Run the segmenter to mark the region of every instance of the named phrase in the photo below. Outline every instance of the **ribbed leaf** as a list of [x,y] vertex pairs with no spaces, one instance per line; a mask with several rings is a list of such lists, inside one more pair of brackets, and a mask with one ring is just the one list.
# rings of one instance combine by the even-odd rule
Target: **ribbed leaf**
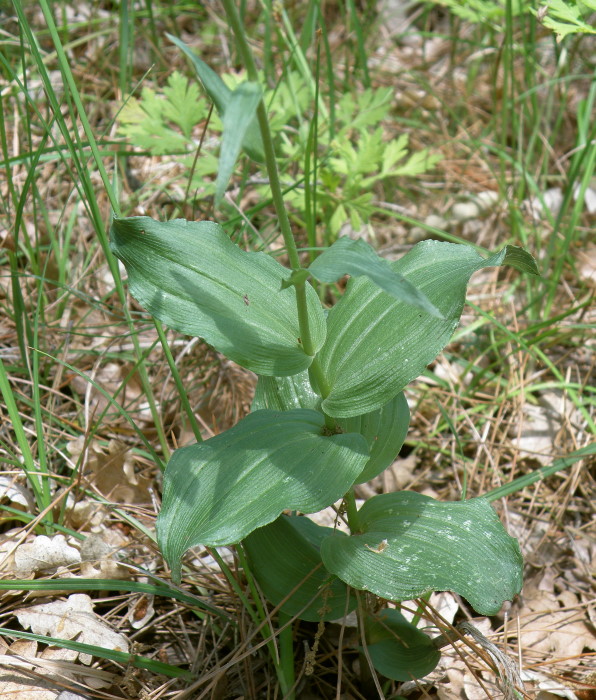
[[[380,409],[367,414],[338,420],[338,424],[345,433],[361,433],[367,441],[370,451],[370,457],[364,469],[354,483],[361,483],[373,479],[391,464],[399,453],[405,439],[409,425],[410,415],[408,404],[403,392],[401,392]],[[252,410],[267,408],[275,410],[289,410],[297,408],[320,409],[321,398],[312,390],[308,377],[308,371],[289,377],[260,377],[256,389]]]
[[[294,289],[280,290],[281,281],[288,271],[271,257],[264,253],[245,252],[232,242],[219,225],[213,222],[188,222],[182,219],[160,223],[148,217],[114,218],[110,233],[112,251],[124,264],[128,272],[130,292],[150,313],[171,327],[188,334],[199,336],[233,361],[260,374],[288,375],[301,371],[310,365],[312,358],[305,354],[298,339],[300,334]],[[315,290],[308,286],[307,291],[309,317],[315,349],[319,348],[324,341],[325,323],[323,312]]]
[[216,184],[215,199],[216,206],[220,203],[233,172],[238,157],[242,148],[246,135],[254,119],[257,107],[261,99],[262,93],[260,86],[256,83],[244,82],[231,93],[223,118],[223,130]]
[[436,667],[440,659],[441,653],[434,645],[430,637],[407,621],[405,617],[398,610],[387,608],[382,610],[376,615],[370,615],[365,618],[365,630],[367,642],[367,649],[375,669],[388,678],[403,682],[424,677]]
[[483,262],[485,267],[492,266],[508,265],[526,273],[539,276],[539,271],[535,260],[525,249],[515,246],[509,245]]
[[341,237],[328,248],[309,266],[308,270],[314,278],[322,282],[332,283],[347,274],[353,277],[365,276],[376,285],[396,299],[413,306],[421,309],[438,318],[442,318],[441,314],[425,295],[398,272],[393,269],[387,260],[379,256],[370,245],[361,239],[355,240],[348,237]]
[[318,410],[321,400],[311,387],[307,370],[290,377],[259,377],[256,388],[251,409],[253,411],[267,409],[282,411],[286,411],[300,408],[305,409]]
[[496,614],[505,600],[510,600],[521,590],[523,561],[517,541],[508,535],[488,502],[481,498],[464,501],[444,503],[414,492],[377,495],[364,504],[360,511],[361,534],[344,537],[331,536],[322,542],[321,555],[326,568],[354,588],[367,590],[385,599],[398,601],[409,600],[431,591],[449,590],[464,596],[479,614],[488,615]]
[[425,241],[418,244],[404,257],[391,265],[392,269],[402,275],[425,295],[443,314],[442,320],[392,297],[364,277],[349,281],[345,294],[329,313],[327,321],[327,339],[319,355],[322,368],[331,388],[322,405],[325,412],[337,418],[358,415],[380,408],[420,374],[447,344],[460,319],[468,282],[473,272],[487,266],[514,263],[529,270],[535,270],[531,256],[523,251],[509,247],[487,260],[482,258],[469,246],[433,241]]
[[277,520],[251,533],[242,543],[249,558],[252,571],[267,599],[275,606],[284,601],[280,609],[289,615],[308,621],[331,620],[338,619],[355,608],[357,599],[350,595],[347,585],[330,574],[322,564],[319,549],[321,540],[333,532],[331,528],[318,526],[307,517],[281,515]]
[[[232,92],[218,75],[191,50],[186,44],[176,37],[166,33],[166,35],[174,44],[180,48],[191,61],[201,83],[214,104],[219,115],[223,120],[231,98]],[[254,160],[261,163],[265,160],[262,140],[257,119],[253,118],[243,138],[243,147],[249,157]]]
[[363,483],[374,478],[392,464],[402,447],[408,431],[410,419],[410,411],[404,393],[401,392],[379,409],[363,415],[348,418],[338,419],[338,424],[347,432],[357,432],[362,434],[368,442],[370,451],[370,458],[364,469],[357,478],[356,483]]
[[165,470],[162,509],[157,522],[158,543],[177,581],[180,576],[180,559],[187,549],[198,544],[213,546],[237,543],[257,528],[272,522],[287,508],[307,513],[318,511],[341,497],[350,487],[368,459],[368,449],[365,439],[357,434],[324,435],[324,416],[310,409],[281,412],[264,410],[251,413],[231,429],[207,441],[177,450]]

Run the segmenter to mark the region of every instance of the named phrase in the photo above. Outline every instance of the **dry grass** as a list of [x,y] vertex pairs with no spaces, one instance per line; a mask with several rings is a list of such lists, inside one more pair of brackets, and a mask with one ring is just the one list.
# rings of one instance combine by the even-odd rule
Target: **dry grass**
[[[67,530],[67,541],[83,555],[67,566],[18,569],[16,549],[45,531],[20,464],[23,453],[6,406],[0,403],[0,456],[3,500],[0,566],[3,578],[94,578],[127,581],[167,581],[168,573],[150,535],[159,506],[160,472],[147,444],[165,458],[158,445],[161,430],[170,450],[194,440],[154,327],[131,301],[146,369],[161,425],[156,425],[138,370],[129,331],[90,218],[66,163],[55,159],[38,163],[24,204],[17,246],[13,192],[24,192],[30,170],[29,156],[43,143],[45,131],[10,80],[1,88],[11,180],[0,181],[1,196],[0,353],[36,465],[44,458],[51,476],[47,512]],[[579,221],[576,265],[563,265],[551,315],[542,319],[539,289],[529,290],[509,273],[490,271],[476,279],[457,339],[408,393],[413,410],[412,430],[401,456],[389,470],[361,488],[360,496],[410,488],[444,500],[458,499],[465,472],[469,496],[481,494],[593,441],[595,340],[594,278],[587,277],[595,256],[587,238],[595,219],[586,212]],[[96,616],[127,636],[131,652],[192,671],[197,681],[169,679],[158,673],[104,660],[82,666],[76,653],[0,636],[0,697],[52,699],[65,688],[99,698],[280,698],[262,634],[208,551],[188,554],[183,589],[216,607],[224,617],[202,612],[188,601],[128,591],[92,593]],[[483,146],[495,104],[491,90],[492,55],[476,62],[468,45],[435,36],[395,43],[381,32],[369,38],[372,82],[396,87],[395,123],[385,125],[391,133],[413,123],[412,144],[437,147],[445,157],[431,177],[404,183],[398,192],[378,191],[378,200],[401,208],[396,222],[388,209],[373,221],[378,245],[387,250],[401,250],[419,235],[407,218],[423,221],[429,214],[451,217],[454,202],[479,192],[508,190],[516,205],[504,201],[466,221],[449,220],[449,234],[495,250],[512,238],[540,255],[547,249],[553,221],[534,219],[524,204],[529,192],[519,189],[515,171]],[[425,616],[459,639],[459,623],[472,619],[485,637],[524,668],[527,696],[546,698],[547,681],[558,682],[581,700],[595,698],[596,615],[594,577],[596,554],[594,462],[587,459],[500,502],[497,508],[510,533],[520,539],[526,562],[525,590],[504,614],[481,621],[466,603],[450,594],[433,596]],[[354,628],[328,623],[321,635],[314,623],[294,623],[299,698],[371,698],[379,695]],[[249,411],[255,378],[197,341],[168,332],[168,341],[205,438],[227,429]],[[119,105],[117,33],[113,26],[113,10],[93,9],[98,35],[73,17],[68,34],[72,67],[94,130],[113,141]],[[502,698],[490,645],[466,636],[448,648],[438,670],[422,682],[383,685],[384,697]],[[186,184],[168,158],[139,156],[117,162],[123,174],[134,173],[135,182],[124,176],[122,198],[133,214],[142,211],[156,217],[210,210],[210,202],[180,203]],[[186,73],[185,61],[171,45],[151,46],[150,22],[139,17],[133,62],[133,84],[155,63],[143,84],[159,87],[173,67]],[[545,155],[534,162],[538,178],[547,160],[553,178],[563,173],[575,143],[575,106],[591,87],[587,80],[573,80],[556,138],[540,145]],[[15,612],[35,604],[62,600],[72,593],[57,586],[55,592],[3,593],[0,625],[20,630]],[[207,19],[192,9],[157,19],[158,36],[174,27],[198,37]],[[222,22],[211,16],[213,36],[204,47],[217,63],[230,52]],[[353,40],[339,14],[329,32],[339,57],[349,56]],[[57,66],[41,15],[29,12],[51,71]],[[90,174],[104,221],[111,211],[100,178]],[[226,560],[239,587],[252,597],[233,551]],[[33,68],[26,68],[40,113],[48,108]],[[7,46],[18,47],[18,26],[8,18],[4,26]],[[306,651],[320,636],[313,672],[307,676]],[[9,253],[15,255],[18,277],[11,276]],[[42,433],[32,407],[39,402]],[[512,235],[513,213],[520,219]]]

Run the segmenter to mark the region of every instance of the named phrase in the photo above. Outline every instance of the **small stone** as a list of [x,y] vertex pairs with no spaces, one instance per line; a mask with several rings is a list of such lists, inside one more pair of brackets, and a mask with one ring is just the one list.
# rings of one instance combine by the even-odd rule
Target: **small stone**
[[490,190],[480,192],[475,195],[474,200],[477,205],[482,213],[486,212],[492,209],[497,204],[499,200],[499,195],[497,191]]
[[[589,187],[584,191],[584,205],[588,213],[592,214],[596,213],[596,189]],[[581,187],[579,183],[574,186],[574,200],[577,200]]]
[[437,229],[446,230],[448,226],[448,221],[441,216],[434,214],[430,214],[425,218],[424,223],[427,225]]
[[416,226],[411,229],[408,234],[407,239],[409,243],[416,243],[421,241],[427,239],[429,235],[428,231],[420,227]]
[[551,213],[554,216],[558,215],[563,202],[563,193],[561,187],[554,187],[546,190],[543,196],[545,206]]
[[467,202],[461,202],[454,204],[451,212],[454,219],[461,222],[476,218],[480,212],[479,206],[474,202],[471,201]]

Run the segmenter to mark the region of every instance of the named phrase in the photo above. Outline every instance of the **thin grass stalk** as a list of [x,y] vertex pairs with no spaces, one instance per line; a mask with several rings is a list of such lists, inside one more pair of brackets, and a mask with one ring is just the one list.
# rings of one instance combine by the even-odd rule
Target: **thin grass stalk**
[[[36,519],[37,516],[31,513],[25,512],[16,508],[2,504],[2,513],[11,514],[10,518],[0,519],[0,524],[4,521],[18,521],[27,524]],[[59,532],[74,538],[80,541],[84,541],[86,537],[80,533],[55,522],[51,524],[47,523],[46,532],[51,530],[52,533]],[[0,581],[0,590],[3,590],[3,584],[8,584],[9,590],[19,590],[18,585],[11,585],[20,583],[11,579],[10,582],[6,582]],[[56,585],[54,582],[52,590],[56,590]],[[28,587],[23,590],[32,590]],[[33,582],[28,580],[28,584]]]
[[580,460],[596,454],[596,441],[569,454],[565,457],[557,459],[550,465],[536,469],[529,473],[519,477],[508,483],[494,489],[486,493],[483,497],[487,499],[491,502],[506,497],[547,478],[550,476],[571,466]]
[[[60,590],[75,591],[124,591],[154,595],[158,595],[185,603],[193,607],[202,609],[230,623],[232,622],[230,616],[218,608],[207,603],[200,598],[170,585],[164,584],[159,578],[159,583],[153,583],[108,579],[94,579],[78,578],[70,579],[60,578]],[[56,592],[56,579],[14,580],[0,582],[0,590],[18,590],[27,591]],[[81,540],[87,539],[77,531],[70,531],[66,527],[61,530]]]
[[306,55],[310,46],[312,45],[315,40],[315,35],[320,14],[320,0],[309,0],[302,24],[299,41],[303,53]]
[[16,440],[20,450],[20,456],[23,458],[22,467],[33,492],[38,507],[42,510],[45,502],[45,490],[37,468],[21,418],[5,366],[0,357],[0,389]]
[[[87,117],[67,58],[55,25],[47,0],[41,0],[40,5],[56,50],[60,69],[68,88],[67,92],[72,98],[89,144],[93,159],[104,185],[113,210],[116,215],[120,215],[120,207],[115,193],[104,166],[93,131]],[[129,311],[116,260],[109,250],[109,244],[95,195],[86,165],[81,161],[77,168],[82,180],[81,184],[86,195],[85,200],[90,208],[91,217],[101,246],[108,263],[126,319],[137,359],[143,356]],[[26,17],[20,7],[20,19],[28,33],[31,46],[56,117],[59,121],[61,131],[65,137],[75,163],[80,162],[76,155],[82,152],[82,144],[77,148],[68,135],[68,129],[63,121],[53,90],[45,72],[45,66],[36,48],[33,35],[26,21]],[[141,362],[138,369],[143,390],[146,396],[164,456],[169,456],[169,449],[162,422],[157,407],[145,366]]]
[[[281,15],[284,32],[283,37],[291,56],[293,56],[297,68],[305,82],[309,86],[313,100],[317,93],[316,82],[308,64],[308,62],[299,42],[286,11],[282,5],[281,10]],[[324,118],[328,119],[328,112],[324,102],[320,99],[318,107]]]
[[[57,54],[60,69],[68,88],[67,94],[72,98],[89,144],[93,157],[112,207],[116,215],[120,215],[119,203],[116,198],[98,149],[94,133],[86,114],[67,58],[50,9],[47,0],[40,0],[40,5],[52,40]],[[106,234],[98,230],[98,235],[107,241]]]
[[545,365],[562,385],[566,387],[567,392],[576,409],[581,413],[591,431],[596,434],[596,424],[582,399],[569,383],[565,381],[563,376],[557,367],[543,351],[536,347],[527,343],[520,334],[514,333],[495,318],[476,305],[472,302],[468,300],[468,304],[477,314],[489,319],[492,324],[503,332],[507,338],[515,342],[530,356],[534,357]]
[[[549,241],[545,263],[550,272],[553,282],[549,291],[545,307],[545,314],[549,314],[554,303],[556,292],[556,286],[562,274],[572,244],[576,237],[576,231],[584,204],[584,197],[595,171],[596,165],[596,123],[593,119],[594,107],[596,100],[596,71],[594,71],[589,92],[587,98],[579,104],[577,117],[578,133],[576,151],[572,159],[568,173],[567,184],[562,205],[557,217],[553,233]],[[558,235],[564,216],[571,204],[577,184],[579,186],[575,203],[573,207],[570,219],[563,236],[562,250],[557,248],[559,241]]]
[[[268,650],[274,665],[284,700],[294,700],[294,696],[291,690],[294,683],[294,676],[293,651],[290,652],[290,659],[287,655],[288,649],[285,649],[286,657],[282,658],[281,651],[275,642],[275,633],[270,623],[270,618],[262,603],[261,598],[248,561],[241,546],[236,548],[240,565],[246,577],[247,582],[256,610],[254,614],[253,621],[258,624],[262,637],[266,641]],[[292,632],[291,624],[282,630],[287,635],[289,630],[291,647],[293,647]],[[291,618],[284,619],[280,617],[279,623],[280,627]],[[288,641],[286,636],[284,641],[287,648]],[[253,608],[250,605],[249,614]],[[250,604],[246,598],[246,603]]]
[[371,88],[371,80],[368,68],[368,61],[362,28],[354,0],[348,0],[349,15],[350,19],[350,24],[356,35],[356,43],[357,41],[356,54],[357,58],[355,68],[358,67],[362,70],[362,80],[365,88]]
[[[316,92],[315,107],[313,117],[312,151],[314,155],[313,162],[311,207],[312,205],[311,217],[312,233],[309,239],[309,244],[317,247],[317,214],[318,210],[317,203],[317,188],[318,166],[318,140],[319,112],[318,107],[319,99],[320,77],[320,41],[317,42],[316,79]],[[318,290],[322,293],[322,289]]]
[[446,425],[454,437],[460,454],[463,474],[461,485],[461,500],[466,500],[467,496],[467,492],[468,472],[466,467],[466,463],[463,446],[458,432],[445,408],[441,402],[437,400],[437,405]]
[[273,663],[283,695],[290,690],[292,684],[288,685],[280,661],[279,653],[275,641],[275,634],[269,623],[267,615],[262,605],[256,585],[245,556],[241,546],[236,548],[237,553],[248,583],[256,609],[254,609],[232,572],[215,548],[208,550],[215,559],[235,594],[242,604],[244,608],[260,631]]
[[[41,510],[45,510],[50,504],[52,500],[50,478],[46,449],[45,438],[47,429],[41,412],[40,371],[39,353],[33,351],[31,361],[32,398],[34,413],[35,427],[37,438],[37,457],[40,471],[43,475],[41,479],[43,498]],[[40,302],[36,308],[33,327],[34,331],[34,349],[39,347],[39,336],[40,317],[43,312],[43,306]],[[38,299],[42,297],[41,288],[43,283],[40,279],[38,283]]]
[[133,46],[134,18],[134,7],[129,7],[129,0],[120,0],[119,17],[119,85],[121,100],[129,93],[130,75],[130,62],[129,58],[132,56]]
[[195,438],[199,443],[203,440],[200,427],[190,404],[185,386],[184,385],[168,343],[162,324],[157,318],[153,318],[154,323],[165,356],[177,389],[182,406],[192,428]]
[[272,43],[274,21],[273,20],[273,13],[272,0],[263,0],[264,29],[263,42],[263,61],[264,75],[266,84],[270,84],[274,79],[275,75]]
[[[332,55],[327,32],[325,22],[321,21],[320,26],[321,34],[325,50],[326,69],[327,81],[329,92],[328,103],[329,101],[329,116],[328,121],[329,127],[329,143],[333,142],[335,135],[336,113],[336,100],[335,77],[335,72]],[[318,112],[317,117],[318,120]]]
[[148,18],[151,37],[155,50],[158,51],[159,43],[159,39],[155,19],[155,15],[153,9],[153,0],[146,0],[145,3]]
[[153,673],[173,678],[180,678],[188,681],[196,679],[196,675],[185,669],[138,655],[106,648],[96,645],[79,642],[43,635],[17,631],[6,628],[0,628],[0,634],[11,638],[32,640],[38,642],[91,655],[101,658],[114,661],[126,666],[149,670]]
[[23,365],[27,365],[27,347],[33,343],[33,335],[29,317],[19,281],[21,274],[18,267],[17,256],[14,252],[9,250],[8,254],[11,277],[11,286],[13,306],[13,316],[19,349]]
[[[300,263],[287,212],[284,203],[273,145],[266,110],[262,99],[257,109],[257,115],[262,137],[270,186],[274,205],[289,259],[291,268],[295,270],[300,268]],[[311,336],[306,299],[306,290],[305,283],[295,284],[298,316],[302,345],[305,353],[313,357],[309,371],[324,398],[329,394],[330,387],[322,372],[321,366],[316,356]],[[258,76],[253,56],[237,12],[233,0],[222,0],[230,26],[234,34],[245,66],[250,80],[257,82]],[[334,429],[337,423],[325,414],[327,428]]]
[[[316,163],[315,140],[316,118],[315,116],[310,124],[305,151],[304,160],[304,200],[305,226],[309,247],[309,258],[311,262],[315,260],[317,243],[316,236],[316,219],[314,218],[313,197],[313,191],[315,184],[312,179],[314,174],[311,176],[311,157],[314,153],[314,160]],[[315,115],[316,113],[316,104],[315,106]]]

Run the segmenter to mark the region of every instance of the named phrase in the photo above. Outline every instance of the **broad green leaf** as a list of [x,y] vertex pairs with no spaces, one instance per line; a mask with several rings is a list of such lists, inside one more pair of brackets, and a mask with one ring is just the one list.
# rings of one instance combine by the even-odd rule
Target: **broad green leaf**
[[223,130],[215,195],[215,204],[218,205],[222,199],[232,174],[248,130],[253,122],[257,107],[263,95],[259,84],[246,82],[238,86],[231,94],[223,118]]
[[[380,409],[367,414],[338,420],[338,424],[345,433],[361,433],[369,444],[370,458],[354,483],[362,483],[373,479],[391,464],[397,456],[404,442],[409,425],[410,415],[408,404],[403,392],[401,392]],[[299,408],[319,410],[321,399],[312,389],[308,377],[308,371],[289,377],[259,377],[252,406],[252,411],[264,408],[283,411]]]
[[449,590],[462,595],[480,615],[492,615],[498,612],[504,601],[512,599],[521,590],[523,561],[517,541],[508,535],[488,501],[482,498],[444,503],[418,493],[404,492],[374,496],[359,510],[361,534],[340,538],[333,535],[321,542],[321,555],[326,568],[354,588],[367,590],[384,599],[399,601],[410,600],[431,591]]
[[[259,374],[289,375],[300,371],[310,366],[312,358],[305,354],[299,341],[300,334],[294,289],[279,291],[287,270],[271,257],[263,253],[245,252],[232,242],[219,225],[213,222],[188,222],[181,219],[161,223],[148,217],[114,218],[110,233],[111,249],[124,264],[128,272],[130,292],[152,315],[173,328],[187,334],[199,336],[233,361]],[[307,292],[309,318],[315,349],[320,348],[324,340],[325,322],[323,311],[315,291],[309,285]]]
[[365,276],[379,287],[395,298],[423,310],[432,315],[442,319],[441,314],[423,293],[392,268],[388,261],[378,255],[371,246],[361,239],[355,240],[348,237],[341,237],[328,248],[310,265],[308,269],[312,276],[319,281],[331,283],[336,281],[347,274],[353,277]]
[[338,419],[338,423],[347,433],[357,432],[363,435],[369,444],[370,458],[355,483],[362,483],[373,479],[393,463],[402,447],[408,431],[410,419],[410,411],[404,393],[401,392],[379,409],[360,416]]
[[344,295],[327,315],[327,339],[319,355],[321,365],[331,389],[322,405],[324,411],[337,418],[358,415],[378,409],[389,401],[411,381],[416,378],[447,344],[460,319],[468,281],[474,272],[486,266],[511,263],[533,270],[531,256],[523,251],[509,247],[486,260],[468,246],[434,241],[423,241],[390,267],[402,275],[434,304],[444,317],[440,319],[388,295],[366,278],[350,280]]
[[[213,102],[220,117],[224,119],[231,98],[232,92],[215,72],[192,51],[186,44],[176,37],[166,33],[166,35],[175,45],[179,47],[190,60],[205,90]],[[264,151],[258,123],[254,117],[247,130],[243,140],[243,147],[249,157],[258,162],[265,162]]]
[[275,606],[284,601],[280,609],[291,616],[297,615],[301,619],[314,622],[338,619],[354,609],[357,603],[355,596],[350,596],[348,587],[324,568],[319,551],[321,541],[334,531],[330,528],[319,526],[306,517],[283,515],[273,522],[252,532],[242,543],[248,556],[252,571],[267,599]]
[[307,513],[318,511],[341,497],[350,487],[368,459],[368,447],[363,437],[356,434],[324,435],[324,416],[316,411],[300,410],[281,412],[265,410],[251,413],[230,430],[204,442],[176,450],[167,466],[164,476],[163,503],[157,523],[158,543],[177,581],[180,577],[180,559],[188,548],[198,545],[216,546],[236,543],[256,529],[274,521],[286,508]]
[[431,638],[406,620],[402,613],[395,609],[385,608],[376,615],[368,615],[365,619],[365,630],[368,652],[375,669],[388,678],[403,682],[424,677],[436,667],[441,657],[440,651],[435,647]]
[[258,380],[252,405],[251,411],[266,409],[281,411],[288,411],[299,408],[304,409],[319,410],[321,399],[313,390],[309,381],[308,372],[304,371],[291,377],[260,376]]

